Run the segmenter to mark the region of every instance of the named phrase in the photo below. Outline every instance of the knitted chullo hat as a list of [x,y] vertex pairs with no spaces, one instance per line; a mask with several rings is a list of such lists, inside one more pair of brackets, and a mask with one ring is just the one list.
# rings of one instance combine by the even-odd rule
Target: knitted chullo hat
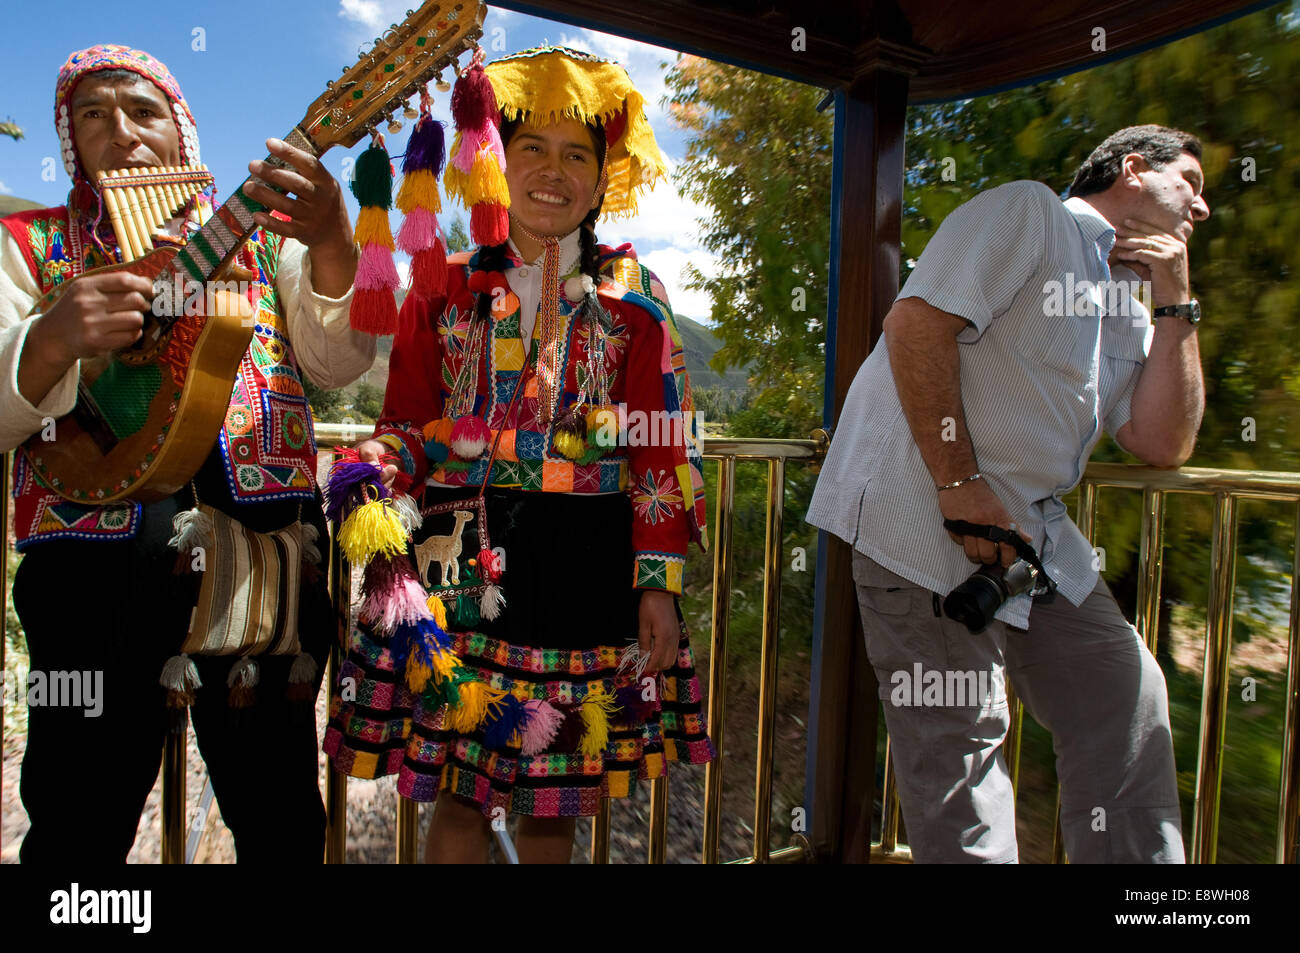
[[70,110],[73,92],[81,80],[91,73],[111,69],[125,69],[136,73],[156,85],[170,101],[172,114],[178,133],[182,163],[196,165],[200,163],[199,141],[193,116],[176,81],[166,66],[146,52],[119,45],[106,44],[92,47],[72,53],[60,71],[56,82],[55,117],[65,169],[74,183],[84,182],[91,185],[77,153]]
[[[458,129],[444,181],[448,193],[471,207],[499,197],[500,185],[483,187],[482,158],[485,149],[494,152],[502,147],[495,127],[502,118],[544,127],[567,118],[604,126],[608,148],[604,167],[608,181],[601,214],[611,217],[635,214],[638,191],[653,184],[666,173],[666,166],[645,113],[644,100],[621,65],[580,51],[558,47],[545,47],[520,52],[482,67],[473,64],[458,81],[452,104]],[[489,107],[481,81],[474,75],[476,68],[488,81],[496,102]],[[474,108],[469,110],[468,123],[457,108],[457,97],[472,99]],[[492,129],[487,129],[480,114],[491,108]],[[462,144],[468,142],[475,154],[461,155]],[[497,153],[502,176],[505,166],[503,154]]]

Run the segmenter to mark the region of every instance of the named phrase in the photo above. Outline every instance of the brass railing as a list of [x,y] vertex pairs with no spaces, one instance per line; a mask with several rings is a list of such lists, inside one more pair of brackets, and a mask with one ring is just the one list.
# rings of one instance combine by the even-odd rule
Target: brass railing
[[[1143,498],[1136,628],[1154,653],[1160,612],[1165,495],[1173,493],[1213,496],[1211,588],[1208,602],[1195,797],[1189,861],[1213,863],[1216,854],[1235,578],[1237,502],[1245,498],[1297,503],[1288,643],[1287,679],[1275,858],[1294,864],[1300,823],[1300,587],[1300,474],[1200,469],[1163,470],[1114,464],[1091,464],[1080,487],[1077,523],[1089,540],[1095,539],[1097,491],[1102,487],[1141,489]],[[786,461],[815,461],[824,453],[824,440],[707,440],[704,456],[718,463],[712,542],[714,566],[708,713],[709,730],[719,749],[719,758],[705,768],[703,862],[718,863],[722,805],[728,626],[735,557],[732,539],[737,461],[759,461],[768,464],[762,637],[752,856],[738,862],[798,862],[813,859],[810,847],[799,834],[788,848],[770,851],[771,800]],[[163,758],[162,851],[164,862],[182,862],[185,849],[185,736],[169,735]],[[342,863],[345,855],[347,778],[330,769],[326,781],[327,862]],[[898,844],[898,801],[887,745],[881,842],[872,846],[873,861],[907,862],[908,847]],[[666,777],[651,783],[648,861],[663,862],[666,852],[668,787]],[[416,861],[418,804],[398,797],[395,854],[399,863]],[[338,546],[331,545],[329,589],[342,626],[347,624],[351,584]],[[1020,736],[1024,708],[1008,685],[1013,724],[1004,745],[1014,789],[1018,792]],[[610,819],[607,801],[592,826],[592,862],[608,863]],[[323,448],[364,437],[360,429],[321,424],[317,439]],[[0,518],[8,526],[8,454],[0,484]],[[1053,861],[1062,861],[1058,791]],[[327,683],[334,680],[338,653],[331,653]],[[8,545],[0,553],[0,569],[7,577]],[[0,594],[0,615],[7,608],[7,586]]]
[[[1217,849],[1236,566],[1237,501],[1245,499],[1297,503],[1289,621],[1286,704],[1283,727],[1275,856],[1277,863],[1296,863],[1300,818],[1300,762],[1297,753],[1300,730],[1300,473],[1189,468],[1169,470],[1119,464],[1089,464],[1079,488],[1077,526],[1095,544],[1097,491],[1103,487],[1142,490],[1143,498],[1135,627],[1153,653],[1156,649],[1163,564],[1165,496],[1172,493],[1212,496],[1214,504],[1211,544],[1211,576],[1207,611],[1197,765],[1189,862],[1215,863]],[[907,848],[898,846],[898,796],[887,743],[885,780],[882,801],[882,840],[872,848],[872,861],[907,861]],[[1018,795],[1020,736],[1024,707],[1009,684],[1007,691],[1013,721],[1005,745],[1005,757]],[[1052,859],[1056,864],[1065,860],[1060,827],[1060,794],[1058,789]]]

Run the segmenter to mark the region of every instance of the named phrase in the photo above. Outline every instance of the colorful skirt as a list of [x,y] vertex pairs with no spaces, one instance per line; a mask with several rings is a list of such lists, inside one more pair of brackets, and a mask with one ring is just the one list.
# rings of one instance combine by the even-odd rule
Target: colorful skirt
[[[591,816],[597,813],[602,798],[629,796],[634,780],[657,778],[666,772],[666,762],[704,763],[715,757],[701,711],[701,692],[684,623],[675,665],[654,676],[623,664],[628,647],[636,644],[640,592],[633,587],[632,511],[626,495],[573,495],[493,489],[487,494],[487,527],[492,546],[504,549],[504,608],[495,620],[482,619],[463,632],[448,618],[454,653],[486,682],[521,701],[544,700],[563,717],[551,745],[538,754],[524,755],[520,736],[494,737],[492,731],[457,732],[450,727],[447,706],[433,704],[409,690],[386,637],[364,622],[355,626],[331,696],[330,719],[323,745],[335,768],[358,779],[397,774],[399,794],[418,801],[433,801],[443,789],[478,803],[489,817],[498,806],[512,813],[549,817]],[[607,707],[607,741],[598,754],[583,733],[591,727],[583,702],[603,694],[625,703]],[[468,498],[472,491],[427,488],[425,504]]]

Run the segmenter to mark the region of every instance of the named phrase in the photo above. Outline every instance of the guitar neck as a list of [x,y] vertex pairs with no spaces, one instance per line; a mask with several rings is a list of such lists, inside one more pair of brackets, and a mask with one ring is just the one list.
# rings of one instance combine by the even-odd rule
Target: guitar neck
[[[205,284],[230,261],[257,227],[252,217],[257,211],[265,212],[267,207],[244,193],[244,185],[251,182],[265,186],[283,194],[283,190],[255,176],[250,176],[214,213],[197,233],[191,236],[173,260],[173,270],[183,278]],[[296,126],[285,139],[288,144],[318,157],[323,152]],[[278,157],[268,156],[265,163],[278,168],[287,168],[288,164]]]

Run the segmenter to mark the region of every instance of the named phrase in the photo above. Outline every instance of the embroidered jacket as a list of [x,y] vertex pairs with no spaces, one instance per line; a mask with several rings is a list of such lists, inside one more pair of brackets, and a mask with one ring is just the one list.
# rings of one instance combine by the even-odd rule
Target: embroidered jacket
[[[611,400],[619,408],[620,438],[616,447],[571,461],[556,450],[556,420],[585,393],[590,404],[592,391],[586,379],[588,323],[556,287],[542,293],[559,294],[564,378],[548,421],[539,406],[537,355],[542,349],[542,321],[535,323],[530,350],[520,340],[520,299],[509,289],[494,298],[487,341],[478,370],[473,414],[486,421],[494,436],[502,430],[490,485],[540,492],[592,493],[629,492],[633,506],[634,586],[680,593],[687,546],[692,538],[704,547],[704,505],[698,436],[679,335],[660,282],[637,261],[629,245],[613,250],[601,247],[602,279],[597,295],[613,321],[604,339]],[[426,302],[407,296],[393,350],[383,413],[375,435],[395,451],[404,470],[420,483],[477,486],[483,481],[492,444],[475,460],[431,463],[425,451],[424,426],[441,418],[467,355],[476,301],[466,282],[478,260],[465,253],[449,257],[447,295]],[[516,407],[509,409],[521,372],[525,375]]]
[[[277,284],[285,239],[258,229],[240,252],[238,262],[259,276],[249,295],[255,306],[254,334],[233,386],[229,409],[214,452],[219,452],[232,501],[240,504],[282,500],[312,500],[316,493],[316,449],[312,421]],[[21,448],[16,454],[14,479],[15,527],[18,548],[49,539],[129,539],[135,536],[140,517],[140,504],[128,501],[98,506],[72,504],[41,485]],[[0,219],[0,223],[16,242],[26,267],[42,294],[76,274],[108,263],[98,249],[71,232],[66,206],[28,211]],[[22,318],[36,300],[22,300],[11,273],[15,265],[6,261],[4,309],[11,324],[0,329],[6,365],[11,365],[9,388],[17,387],[13,378],[26,330]],[[354,370],[340,366],[340,376],[356,377],[373,358],[373,342],[368,358],[358,346],[352,354],[335,342],[334,354],[324,359],[336,365],[360,365]],[[69,411],[73,390],[65,400],[52,393],[36,411],[46,412],[48,404],[66,402],[69,406],[50,411],[54,417]],[[298,245],[294,266],[308,267],[304,250]],[[330,348],[315,341],[314,361]],[[55,389],[75,386],[75,372]],[[6,393],[4,400],[21,400],[20,395]]]

